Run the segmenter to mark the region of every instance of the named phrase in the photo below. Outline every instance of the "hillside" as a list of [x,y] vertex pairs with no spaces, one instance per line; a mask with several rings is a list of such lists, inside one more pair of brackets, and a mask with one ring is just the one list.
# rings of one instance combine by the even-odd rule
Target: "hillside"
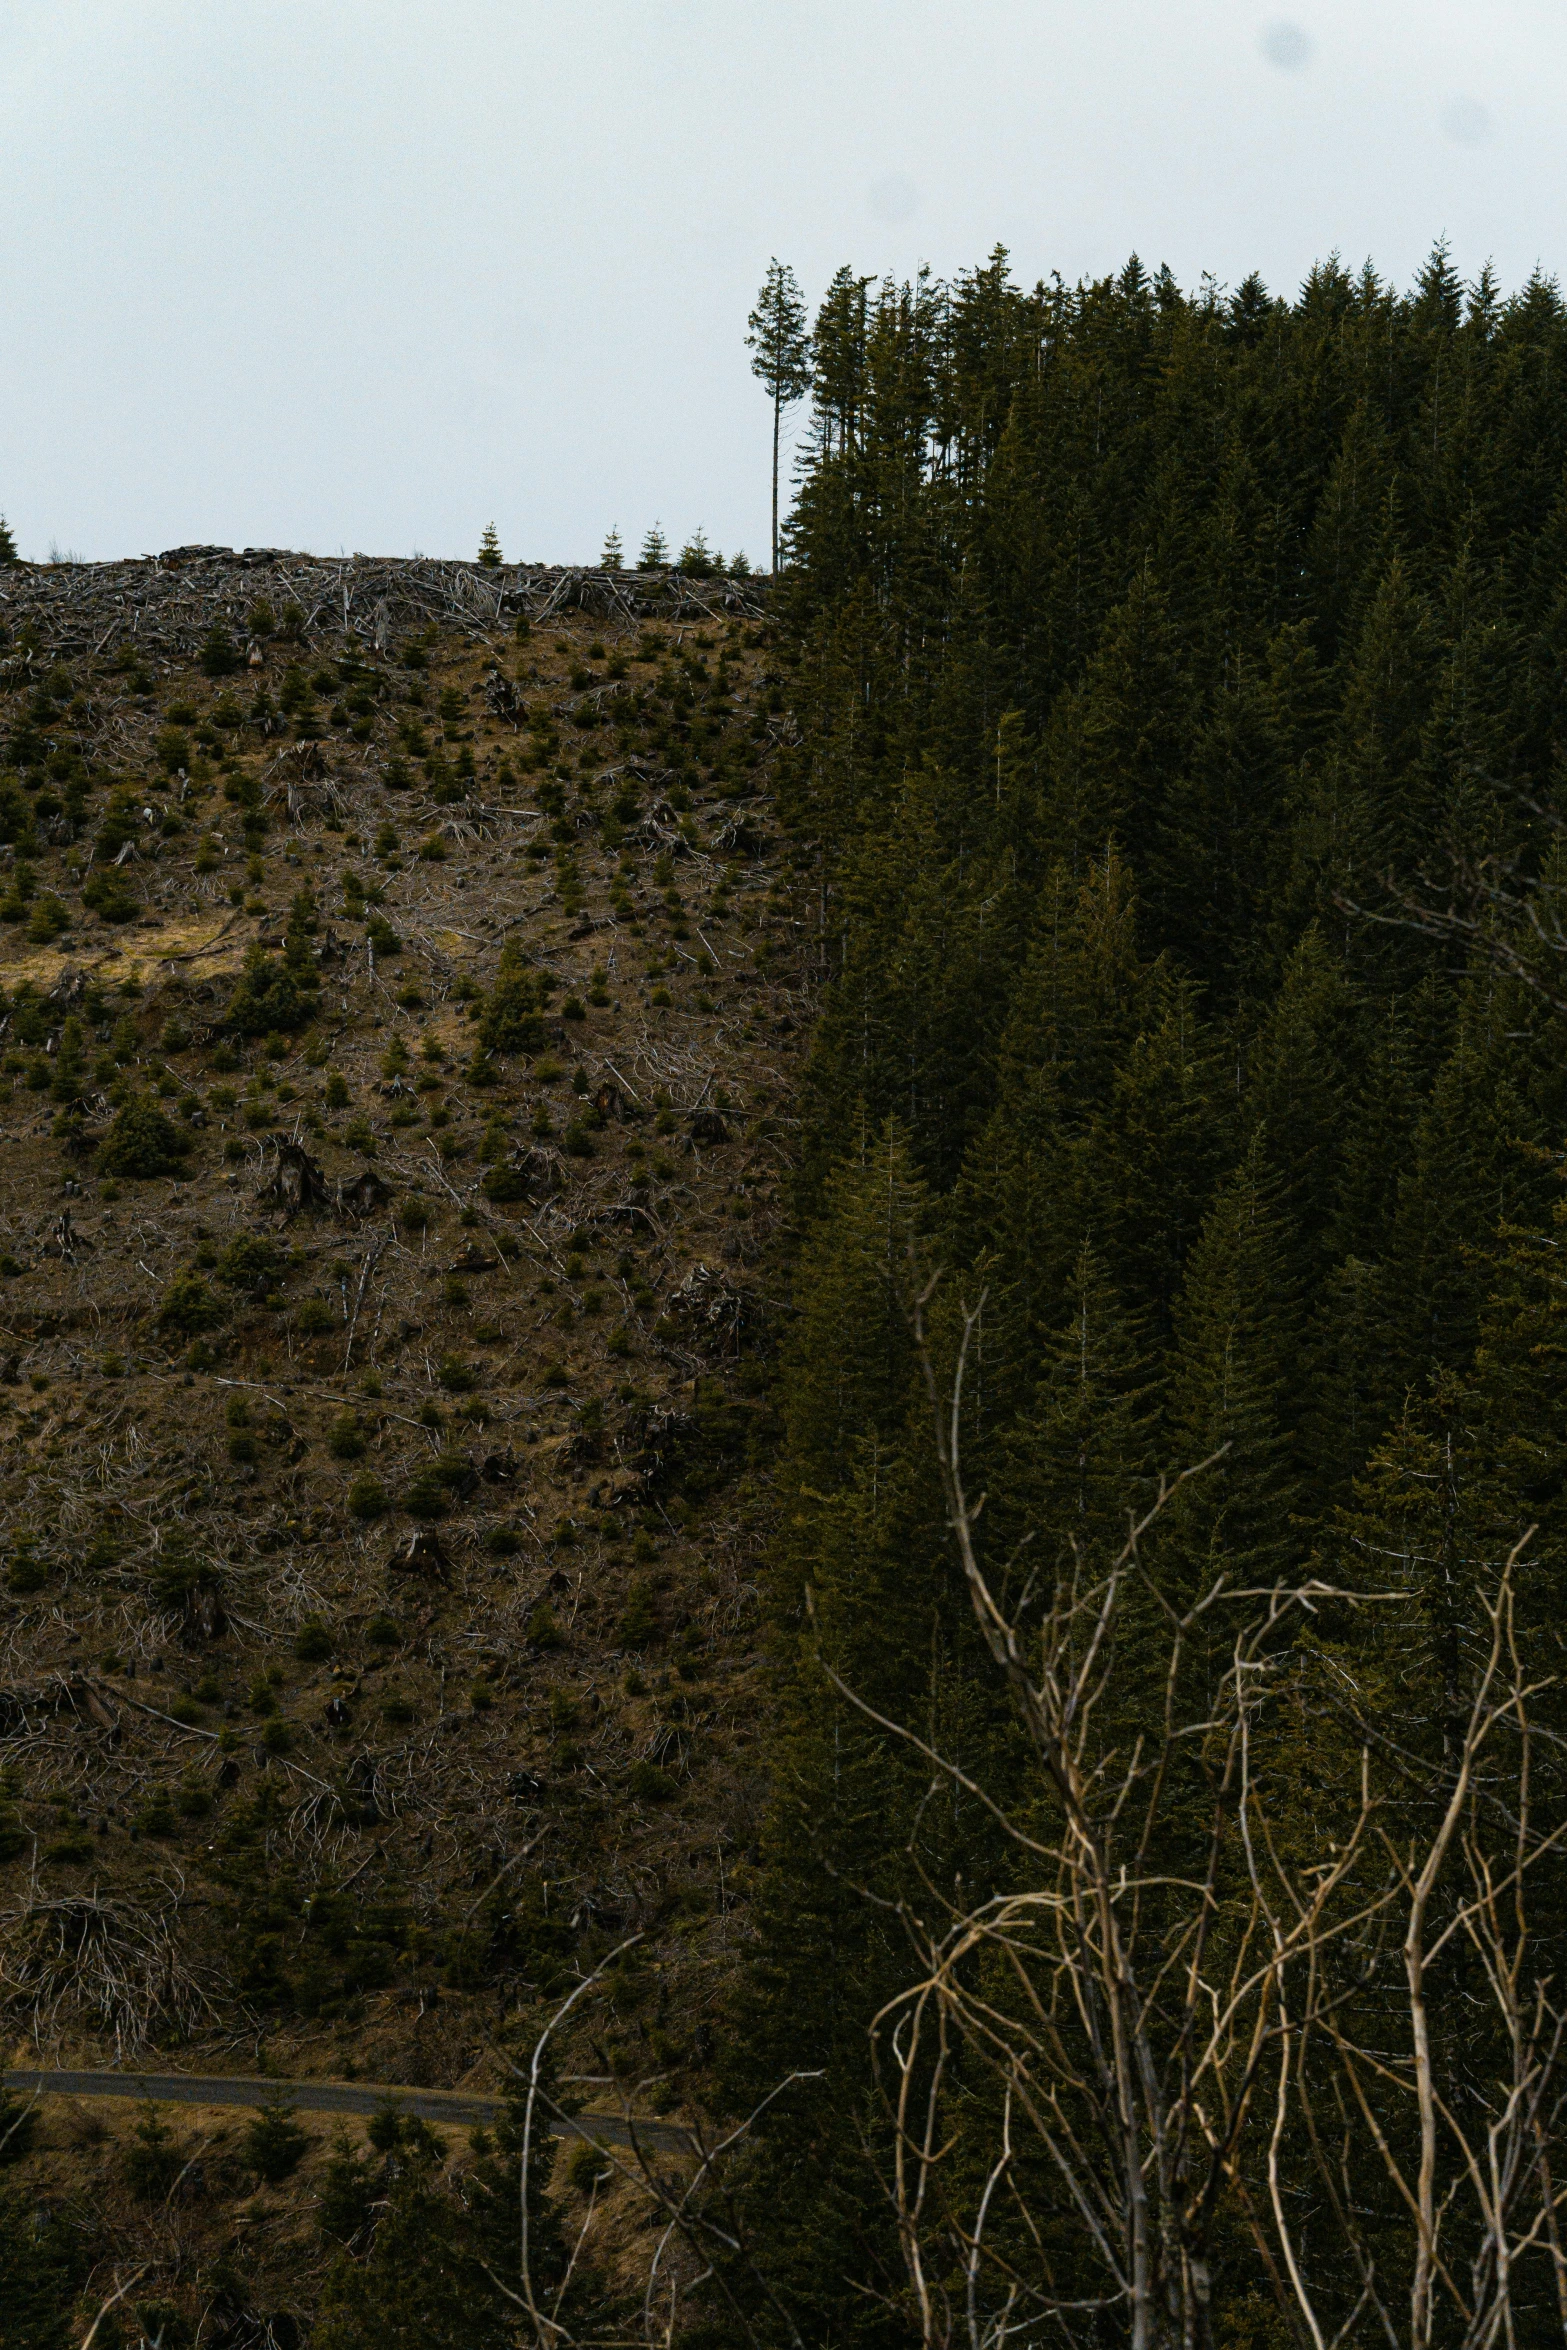
[[[131,2062],[500,2086],[495,2046],[625,1934],[642,1934],[638,1978],[587,2070],[634,2071],[647,2101],[677,2110],[713,2062],[753,1839],[759,1548],[766,1519],[773,1287],[796,1055],[813,977],[772,812],[770,772],[785,725],[758,591],[713,582],[179,551],[154,563],[4,573],[0,601],[4,1203],[0,1203],[3,1614],[0,1959],[13,2061]],[[112,2246],[137,2242],[137,2203],[57,2119],[25,2166],[41,2193],[71,2192],[89,2163]],[[302,2308],[289,2227],[276,2248],[278,2305]],[[195,2233],[226,2233],[222,2194]]]
[[[1559,2339],[1567,1854],[1564,1351],[1567,308],[1553,284],[1461,286],[1440,247],[1407,293],[1325,262],[1291,300],[1147,274],[1019,287],[1002,252],[950,284],[836,276],[789,366],[813,397],[776,584],[181,552],[152,565],[6,574],[6,1203],[6,1888],[0,1963],[18,2055],[155,2051],[158,2066],[496,2090],[564,1995],[549,2094],[663,2117],[638,2187],[502,2123],[459,2144],[393,2112],[280,2168],[231,2108],[127,2133],[123,2108],[53,2116],[0,2195],[0,2311],[26,2288],[56,2314],[26,2350],[63,2350],[137,2254],[140,2338],[168,2349],[453,2350],[932,2350],[1021,2339],[1146,2350]],[[673,2131],[720,2125],[734,2145],[714,2167]]]

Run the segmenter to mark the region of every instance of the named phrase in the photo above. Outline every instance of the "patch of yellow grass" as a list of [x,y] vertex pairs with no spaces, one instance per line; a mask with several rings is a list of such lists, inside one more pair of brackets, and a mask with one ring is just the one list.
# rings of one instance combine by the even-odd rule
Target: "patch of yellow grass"
[[27,982],[48,993],[67,970],[98,971],[113,966],[116,972],[147,979],[158,965],[177,961],[207,973],[240,964],[245,940],[235,929],[236,917],[227,912],[221,917],[210,914],[178,917],[151,928],[133,927],[117,933],[104,932],[79,946],[35,948],[11,957],[0,954],[0,976],[11,990]]

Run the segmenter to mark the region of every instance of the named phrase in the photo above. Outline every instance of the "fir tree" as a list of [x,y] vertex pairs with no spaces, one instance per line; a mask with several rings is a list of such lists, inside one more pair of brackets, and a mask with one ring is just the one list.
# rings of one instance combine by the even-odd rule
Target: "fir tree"
[[756,304],[748,318],[747,346],[753,353],[752,370],[765,387],[773,408],[771,530],[771,569],[775,575],[779,567],[779,482],[782,411],[803,396],[810,384],[810,339],[806,329],[806,306],[791,268],[772,258]]
[[0,513],[0,564],[13,564],[20,560],[14,537],[6,522],[4,515]]
[[513,938],[503,946],[494,984],[485,999],[478,1021],[478,1045],[487,1052],[515,1053],[539,1051],[545,1039],[538,979],[527,965],[520,944]]
[[709,547],[702,527],[698,526],[679,554],[679,568],[694,578],[710,578],[721,566],[721,561]]
[[1183,1492],[1158,1547],[1189,1596],[1221,1570],[1237,1581],[1266,1579],[1285,1570],[1296,1547],[1290,1521],[1298,1500],[1298,1465],[1291,1439],[1299,1414],[1298,1357],[1300,1301],[1291,1281],[1289,1225],[1259,1131],[1240,1167],[1220,1190],[1192,1254],[1178,1313],[1168,1418],[1168,1444],[1177,1465],[1189,1468],[1222,1452],[1224,1457]]
[[668,561],[667,543],[659,524],[655,523],[647,532],[639,555],[639,568],[643,570],[664,568]]
[[493,521],[486,526],[481,538],[477,559],[480,566],[489,569],[499,568],[504,560],[495,525]]
[[623,551],[618,527],[612,527],[606,536],[600,559],[601,568],[618,572],[622,567]]

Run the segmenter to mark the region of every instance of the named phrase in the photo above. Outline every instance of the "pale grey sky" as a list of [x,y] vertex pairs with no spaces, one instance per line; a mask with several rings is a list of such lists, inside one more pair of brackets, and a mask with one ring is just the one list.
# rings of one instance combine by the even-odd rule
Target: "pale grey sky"
[[1233,283],[1254,267],[1285,291],[1330,248],[1406,280],[1442,232],[1466,275],[1490,257],[1505,284],[1567,263],[1567,0],[885,0],[70,0],[0,0],[0,137],[8,210],[0,260],[0,503],[28,557],[58,546],[99,558],[193,541],[469,555],[493,515],[508,557],[590,559],[614,523],[632,551],[656,518],[676,545],[699,522],[723,550],[766,554],[768,416],[743,346],[744,318],[771,253],[792,261],[813,303],[834,269],[956,272],[1004,241],[1022,278],[1106,272],[1128,255]]

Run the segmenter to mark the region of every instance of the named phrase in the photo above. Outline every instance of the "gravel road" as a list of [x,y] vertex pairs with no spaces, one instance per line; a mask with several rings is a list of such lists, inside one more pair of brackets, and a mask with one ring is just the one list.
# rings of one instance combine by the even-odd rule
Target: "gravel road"
[[[112,2071],[9,2071],[0,2076],[8,2090],[48,2096],[119,2097],[142,2101],[254,2107],[285,2105],[305,2111],[365,2117],[387,2104],[425,2120],[463,2126],[494,2123],[506,2112],[506,2100],[498,2097],[391,2085],[237,2076],[193,2076]],[[632,2126],[620,2116],[585,2113],[570,2121],[550,2121],[551,2133],[622,2145],[631,2142]],[[690,2134],[678,2124],[640,2119],[635,2124],[636,2136],[653,2148],[684,2150],[691,2148]]]

